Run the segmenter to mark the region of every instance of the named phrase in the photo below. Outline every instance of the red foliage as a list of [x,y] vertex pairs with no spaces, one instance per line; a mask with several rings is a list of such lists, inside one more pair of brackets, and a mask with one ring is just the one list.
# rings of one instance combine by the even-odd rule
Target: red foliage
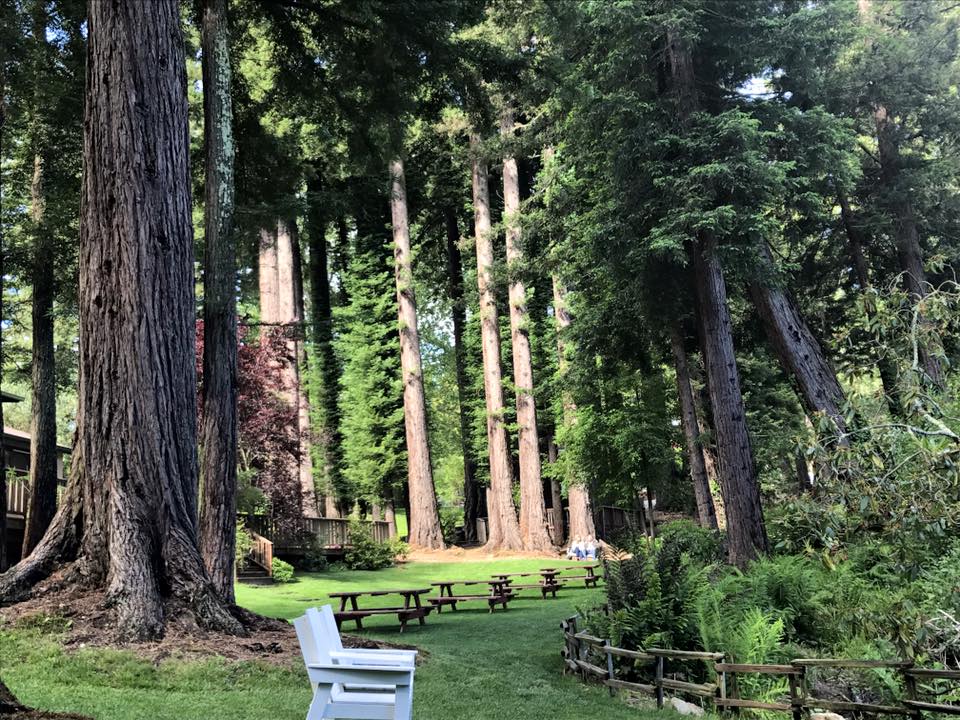
[[[252,484],[264,493],[270,505],[270,513],[275,520],[292,522],[301,516],[299,480],[296,472],[300,445],[297,437],[298,419],[297,409],[285,396],[281,370],[287,361],[287,345],[283,330],[279,328],[262,328],[259,336],[249,342],[250,328],[241,325],[238,329],[238,370],[237,385],[239,469],[253,471]],[[198,390],[198,419],[202,423],[202,372],[204,343],[203,338],[203,320],[196,323]]]

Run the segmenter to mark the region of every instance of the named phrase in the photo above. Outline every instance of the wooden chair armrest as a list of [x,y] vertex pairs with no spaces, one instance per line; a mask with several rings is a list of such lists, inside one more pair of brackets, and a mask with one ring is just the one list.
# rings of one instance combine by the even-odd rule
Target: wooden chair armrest
[[414,667],[354,665],[310,664],[307,667],[309,679],[314,683],[341,683],[355,685],[408,685],[413,681]]
[[367,664],[374,665],[385,665],[389,666],[394,665],[409,665],[415,661],[415,654],[386,653],[373,650],[354,650],[352,651],[334,651],[330,652],[330,656],[335,660],[340,659],[360,661],[361,665]]

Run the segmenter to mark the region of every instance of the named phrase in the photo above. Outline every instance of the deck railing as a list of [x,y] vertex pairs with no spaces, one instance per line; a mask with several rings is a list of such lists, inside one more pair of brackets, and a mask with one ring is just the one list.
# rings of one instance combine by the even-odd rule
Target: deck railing
[[[273,541],[274,551],[304,550],[314,543],[325,549],[338,549],[348,545],[350,520],[346,518],[300,518],[278,524],[274,519],[264,515],[245,515],[243,519],[247,529]],[[389,524],[384,521],[365,521],[375,541],[382,543],[389,539]]]
[[6,510],[7,514],[18,515],[25,516],[27,507],[29,486],[26,478],[8,478],[7,483],[7,505]]
[[269,577],[272,577],[273,557],[273,544],[270,540],[255,532],[251,531],[252,544],[249,559],[266,571]]

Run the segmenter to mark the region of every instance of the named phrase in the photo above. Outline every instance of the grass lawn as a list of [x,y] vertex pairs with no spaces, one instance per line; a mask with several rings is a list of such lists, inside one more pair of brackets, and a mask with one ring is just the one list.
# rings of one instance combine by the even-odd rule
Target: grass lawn
[[[652,715],[609,697],[604,689],[561,676],[559,621],[578,607],[594,604],[602,598],[601,590],[562,590],[558,599],[542,601],[537,591],[528,591],[507,610],[488,614],[485,602],[467,603],[456,613],[430,614],[426,626],[413,625],[401,636],[395,616],[372,617],[365,624],[363,635],[415,645],[428,653],[424,664],[417,669],[414,715],[418,720],[541,718],[574,719],[596,718],[623,719]],[[249,662],[167,660],[156,664],[138,659],[128,652],[95,649],[64,652],[55,633],[48,629],[0,629],[0,675],[25,704],[47,709],[85,713],[99,720],[141,718],[181,720],[202,719],[294,720],[305,717],[310,691],[302,667],[286,670]],[[414,564],[378,572],[344,571],[300,576],[295,583],[265,587],[242,586],[237,590],[239,603],[262,614],[291,618],[301,614],[305,607],[326,603],[327,593],[339,590],[427,586],[436,579],[484,579],[492,573],[536,569],[545,563],[541,560]],[[390,598],[365,599],[367,603],[394,604]]]

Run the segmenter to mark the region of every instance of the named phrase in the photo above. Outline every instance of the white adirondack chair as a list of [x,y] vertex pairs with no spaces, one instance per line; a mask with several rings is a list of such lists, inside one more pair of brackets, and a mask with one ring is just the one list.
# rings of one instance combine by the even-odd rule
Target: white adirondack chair
[[354,649],[344,650],[331,608],[327,605],[319,609],[312,608],[294,622],[314,696],[306,720],[318,720],[332,718],[352,718],[366,720],[409,720],[412,716],[412,701],[416,651]]

